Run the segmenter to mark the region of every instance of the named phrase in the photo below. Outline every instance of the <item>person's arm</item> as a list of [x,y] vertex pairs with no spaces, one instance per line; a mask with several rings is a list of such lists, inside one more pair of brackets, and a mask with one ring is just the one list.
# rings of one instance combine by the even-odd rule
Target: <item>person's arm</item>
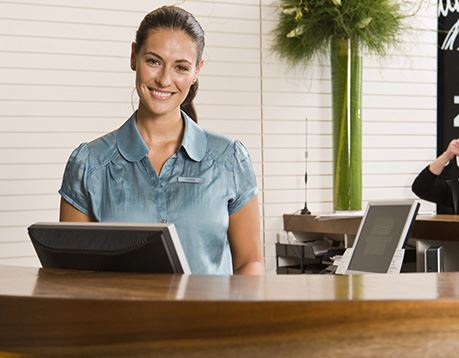
[[457,156],[459,155],[459,139],[453,139],[449,144],[446,150],[434,161],[429,165],[429,169],[432,173],[436,175],[440,175],[447,164]]
[[67,162],[64,173],[61,187],[58,192],[61,196],[60,205],[60,213],[59,220],[62,221],[87,222],[92,221],[90,215],[89,204],[90,200],[87,188],[86,187],[86,176],[89,166],[89,149],[87,143],[83,143],[73,150]]
[[447,181],[440,176],[448,162],[455,159],[456,156],[459,155],[459,139],[455,139],[450,142],[447,149],[428,166],[421,171],[412,184],[412,191],[419,197],[423,199],[453,208],[454,205],[451,188]]
[[61,198],[60,205],[60,216],[59,220],[62,222],[89,222],[93,221],[90,217],[80,211],[66,201],[65,199]]
[[231,249],[233,264],[233,274],[256,275],[264,274],[264,260],[262,250],[262,245],[260,239],[260,228],[258,202],[256,194],[245,206],[229,216],[229,222],[228,235]]

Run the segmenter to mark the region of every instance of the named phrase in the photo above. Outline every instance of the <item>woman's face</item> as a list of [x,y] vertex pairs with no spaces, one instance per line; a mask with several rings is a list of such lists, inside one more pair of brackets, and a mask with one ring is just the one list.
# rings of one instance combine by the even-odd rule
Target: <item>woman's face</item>
[[196,65],[197,59],[197,45],[184,31],[167,29],[159,29],[150,33],[142,47],[136,50],[136,43],[132,43],[131,64],[136,68],[136,88],[140,99],[139,110],[144,111],[147,115],[156,117],[160,116],[179,115],[181,103],[185,100],[190,88],[200,71],[203,61]]

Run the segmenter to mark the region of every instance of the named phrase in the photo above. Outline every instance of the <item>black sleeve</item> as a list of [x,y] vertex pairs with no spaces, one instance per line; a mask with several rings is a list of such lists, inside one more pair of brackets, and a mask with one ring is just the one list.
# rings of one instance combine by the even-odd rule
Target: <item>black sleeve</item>
[[429,165],[419,173],[412,185],[412,190],[416,195],[422,199],[429,201],[452,208],[454,207],[453,201],[452,192],[451,188],[446,179],[434,174],[429,170]]

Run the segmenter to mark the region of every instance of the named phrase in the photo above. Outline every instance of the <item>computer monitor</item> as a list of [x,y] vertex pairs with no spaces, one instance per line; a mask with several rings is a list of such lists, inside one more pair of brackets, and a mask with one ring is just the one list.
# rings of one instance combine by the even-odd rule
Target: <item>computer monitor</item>
[[365,213],[358,230],[352,249],[352,254],[347,268],[346,273],[388,273],[398,250],[402,249],[404,244],[408,237],[419,208],[419,203],[414,200],[404,200],[402,201],[392,201],[370,202],[367,207]]
[[55,268],[102,271],[126,272],[172,273],[190,274],[191,272],[177,233],[174,224],[145,224],[123,223],[86,223],[60,222],[58,223],[37,223],[30,226],[28,232],[40,262],[44,268]]

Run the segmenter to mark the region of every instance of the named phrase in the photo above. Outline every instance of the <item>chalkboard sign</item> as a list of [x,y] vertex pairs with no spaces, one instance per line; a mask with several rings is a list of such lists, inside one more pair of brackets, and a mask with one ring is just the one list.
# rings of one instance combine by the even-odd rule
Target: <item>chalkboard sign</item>
[[445,150],[452,139],[459,138],[459,0],[438,0],[438,55],[437,59],[438,63],[437,72],[437,155],[439,155]]

